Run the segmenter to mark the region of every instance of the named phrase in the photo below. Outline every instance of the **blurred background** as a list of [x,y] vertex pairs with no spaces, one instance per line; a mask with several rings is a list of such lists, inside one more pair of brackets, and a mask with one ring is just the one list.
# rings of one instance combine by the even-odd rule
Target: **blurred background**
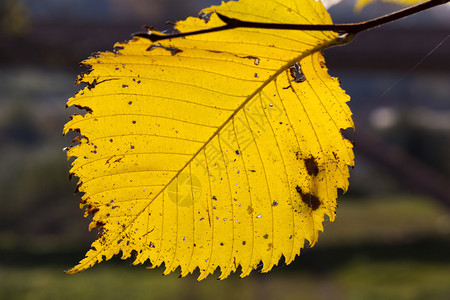
[[[215,275],[197,284],[195,275],[178,280],[178,272],[162,278],[162,269],[146,270],[115,259],[76,275],[65,275],[63,271],[76,264],[96,237],[96,232],[87,232],[88,223],[79,207],[80,194],[74,195],[75,181],[70,182],[68,176],[69,165],[62,150],[75,136],[62,137],[62,129],[75,109],[65,109],[65,103],[79,88],[74,86],[75,77],[83,70],[77,64],[95,51],[112,50],[114,42],[126,40],[144,24],[171,30],[165,23],[196,15],[200,9],[220,1],[196,0],[185,1],[177,0],[0,0],[0,299],[87,299],[100,297],[112,299],[271,299],[450,299],[450,17],[449,4],[359,35],[351,44],[327,50],[325,56],[330,74],[339,78],[343,87],[352,97],[351,105],[357,130],[345,132],[355,143],[356,166],[351,173],[349,193],[340,196],[337,221],[326,225],[315,248],[304,250],[294,263],[287,266],[282,262],[269,274],[254,273],[244,280],[235,276],[220,282]],[[353,12],[354,0],[345,0],[329,9],[335,23],[362,21],[399,9],[397,5],[377,3],[366,6],[359,15]]]

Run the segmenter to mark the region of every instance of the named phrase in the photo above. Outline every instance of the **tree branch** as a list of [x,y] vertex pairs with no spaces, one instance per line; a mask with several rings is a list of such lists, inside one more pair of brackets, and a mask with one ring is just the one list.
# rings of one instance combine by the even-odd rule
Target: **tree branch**
[[133,36],[147,38],[153,42],[162,40],[216,32],[237,28],[253,28],[270,29],[293,30],[324,31],[331,31],[343,34],[352,34],[354,35],[362,31],[377,27],[381,25],[395,21],[442,4],[448,3],[450,0],[432,0],[374,19],[360,23],[338,24],[289,24],[271,23],[249,22],[227,17],[219,13],[216,13],[219,18],[227,25],[208,29],[184,33],[179,33],[168,35],[160,35],[153,32],[140,32],[133,34]]

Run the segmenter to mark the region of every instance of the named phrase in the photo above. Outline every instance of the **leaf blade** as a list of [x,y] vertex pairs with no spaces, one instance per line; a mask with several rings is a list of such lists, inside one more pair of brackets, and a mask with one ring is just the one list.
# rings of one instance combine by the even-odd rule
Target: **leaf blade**
[[[127,44],[117,53],[104,53],[84,63],[93,66],[93,71],[78,80],[91,84],[67,103],[90,108],[92,112],[82,116],[75,116],[65,127],[64,132],[79,130],[86,138],[68,152],[68,156],[77,156],[71,172],[80,178],[84,204],[95,214],[90,229],[100,224],[102,232],[85,259],[68,273],[78,272],[123,251],[123,258],[128,258],[136,250],[136,265],[150,259],[153,266],[166,265],[166,274],[180,266],[183,277],[199,267],[201,280],[220,266],[223,279],[242,265],[242,276],[246,276],[262,261],[265,273],[285,255],[288,264],[298,254],[306,239],[315,244],[325,213],[333,220],[337,187],[347,189],[348,166],[354,161],[339,131],[352,126],[349,109],[344,105],[348,98],[324,70],[323,58],[318,51],[341,41],[332,33],[295,33],[294,37],[304,39],[307,43],[294,40],[291,33],[249,29],[222,33],[162,42],[156,47],[149,47],[147,40],[135,39]],[[232,16],[255,8],[253,1],[229,2],[213,9]],[[214,14],[209,22],[193,18],[176,24],[182,30],[215,25],[219,21]],[[289,67],[299,60],[306,82],[293,82]],[[319,12],[310,17],[328,23],[323,7],[313,4]],[[285,17],[289,8],[278,14],[265,9],[261,18]],[[280,48],[263,38],[269,36],[283,40]],[[318,88],[326,95],[324,100],[314,91]],[[331,125],[322,125],[325,117],[330,117]],[[334,156],[333,163],[329,166],[326,159]],[[338,106],[342,113],[336,112],[337,120],[332,117]],[[340,171],[340,176],[326,175]],[[340,164],[334,161],[342,156]]]

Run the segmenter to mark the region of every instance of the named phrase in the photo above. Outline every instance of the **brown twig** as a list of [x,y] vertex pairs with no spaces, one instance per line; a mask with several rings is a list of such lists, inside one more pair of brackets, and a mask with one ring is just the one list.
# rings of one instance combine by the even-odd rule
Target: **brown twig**
[[148,32],[140,32],[133,34],[133,36],[147,38],[153,42],[162,40],[216,32],[237,28],[253,28],[270,29],[293,30],[326,31],[333,31],[342,34],[350,34],[354,35],[360,32],[386,24],[431,8],[443,4],[448,3],[450,0],[432,0],[377,18],[365,22],[344,24],[292,24],[266,23],[242,21],[241,20],[227,17],[219,13],[217,15],[226,25],[208,29],[184,33],[179,33],[168,35],[161,35]]

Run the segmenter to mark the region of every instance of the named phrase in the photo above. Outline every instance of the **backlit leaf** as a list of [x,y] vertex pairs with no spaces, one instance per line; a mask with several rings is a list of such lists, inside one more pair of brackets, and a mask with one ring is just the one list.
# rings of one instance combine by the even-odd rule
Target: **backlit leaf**
[[[99,226],[99,235],[84,259],[67,273],[76,273],[121,253],[123,259],[135,256],[134,265],[150,261],[152,268],[165,263],[165,275],[180,267],[183,277],[198,268],[201,280],[220,267],[222,279],[241,266],[241,276],[246,276],[262,262],[262,272],[269,271],[284,255],[287,265],[298,255],[306,240],[314,246],[326,214],[332,222],[335,217],[337,189],[347,190],[349,173],[348,166],[353,164],[352,144],[341,136],[341,131],[353,126],[350,110],[345,103],[350,99],[339,86],[338,80],[328,76],[321,50],[345,42],[333,32],[274,30],[240,28],[219,32],[161,41],[153,44],[146,38],[136,38],[124,44],[117,44],[117,52],[101,52],[83,62],[93,69],[77,80],[88,85],[68,101],[68,106],[75,105],[88,111],[85,115],[76,115],[65,125],[64,132],[78,131],[82,137],[76,139],[78,144],[68,150],[68,157],[75,157],[70,172],[79,178],[79,191],[83,192],[81,206],[86,208],[86,215],[94,215],[89,230]],[[247,21],[308,24],[332,24],[331,19],[320,2],[305,0],[272,1],[242,0],[204,9],[204,18],[189,18],[176,24],[176,30],[186,32],[224,25],[216,13]]]

